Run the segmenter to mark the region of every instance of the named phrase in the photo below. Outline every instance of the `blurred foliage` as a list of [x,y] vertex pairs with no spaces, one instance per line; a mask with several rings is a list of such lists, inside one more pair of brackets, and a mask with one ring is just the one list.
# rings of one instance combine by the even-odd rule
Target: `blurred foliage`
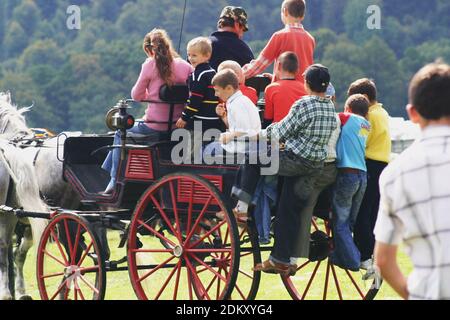
[[[146,58],[141,48],[142,37],[154,27],[167,29],[178,49],[184,0],[0,0],[0,91],[12,90],[15,102],[20,106],[36,105],[27,117],[30,125],[49,128],[55,131],[70,130],[82,130],[86,132],[102,132],[106,130],[103,119],[105,112],[121,98],[128,97],[140,70],[140,65]],[[450,63],[450,4],[448,0],[308,0],[305,27],[313,33],[317,42],[315,60],[329,66],[337,92],[339,105],[342,106],[349,84],[360,77],[370,77],[376,81],[379,89],[379,99],[394,116],[404,116],[404,106],[407,102],[407,87],[409,79],[424,64],[441,58]],[[215,30],[220,11],[226,5],[242,6],[248,11],[250,31],[244,37],[257,55],[273,33],[283,27],[280,18],[280,0],[201,0],[188,0],[185,25],[180,44],[180,54],[185,57],[185,45],[191,38],[202,35],[206,36]],[[79,5],[81,9],[81,30],[69,30],[66,26],[68,5]],[[381,30],[368,30],[366,22],[369,17],[368,5],[378,4],[382,10]],[[138,106],[133,113],[140,117],[145,106]]]

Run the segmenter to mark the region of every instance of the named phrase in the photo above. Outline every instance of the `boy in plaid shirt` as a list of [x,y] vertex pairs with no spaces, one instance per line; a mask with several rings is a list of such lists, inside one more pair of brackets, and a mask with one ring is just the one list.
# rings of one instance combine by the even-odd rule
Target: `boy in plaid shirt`
[[[306,236],[299,233],[301,220],[299,214],[305,206],[313,188],[316,177],[320,174],[327,156],[327,146],[331,136],[337,125],[336,115],[334,106],[330,99],[326,97],[326,91],[330,81],[330,76],[327,68],[321,65],[312,65],[305,73],[305,86],[309,95],[295,103],[287,117],[280,122],[270,126],[260,134],[263,138],[276,139],[285,145],[285,149],[280,153],[280,161],[278,175],[283,178],[283,182],[275,225],[275,242],[270,259],[256,266],[254,270],[269,273],[278,273],[286,275],[290,272],[290,258],[293,254],[295,243]],[[256,185],[260,176],[260,165],[245,165],[240,167],[232,193],[239,201],[234,213],[239,216],[244,212],[248,212],[248,206],[256,189]]]

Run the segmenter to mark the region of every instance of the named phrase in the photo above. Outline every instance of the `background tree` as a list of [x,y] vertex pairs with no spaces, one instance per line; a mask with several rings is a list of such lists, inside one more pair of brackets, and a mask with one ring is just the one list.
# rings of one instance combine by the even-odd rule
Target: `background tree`
[[[55,131],[70,130],[82,130],[86,132],[105,132],[104,115],[109,106],[115,105],[118,99],[129,97],[131,88],[138,77],[141,65],[146,58],[141,48],[143,36],[155,27],[166,28],[176,47],[178,43],[184,0],[0,0],[0,91],[11,90],[17,103],[22,106],[30,105],[34,100],[35,108],[27,117],[31,126],[45,126]],[[441,58],[450,63],[450,2],[446,0],[308,0],[305,27],[312,32],[316,39],[315,60],[328,66],[331,70],[333,82],[337,90],[339,106],[345,101],[348,85],[358,78],[367,76],[376,80],[380,93],[380,101],[384,103],[392,115],[405,116],[406,86],[412,75],[424,64]],[[282,28],[280,13],[281,0],[214,0],[196,1],[188,0],[185,25],[180,51],[182,58],[186,56],[186,43],[195,36],[207,36],[216,29],[217,20],[223,7],[230,4],[244,7],[248,13],[250,30],[244,37],[257,55],[266,44],[273,32]],[[67,15],[66,10],[69,5],[80,5],[82,24],[81,30],[69,30],[66,26]],[[382,9],[381,30],[368,30],[367,25],[367,6],[378,4]],[[136,105],[133,114],[141,117],[145,105]]]

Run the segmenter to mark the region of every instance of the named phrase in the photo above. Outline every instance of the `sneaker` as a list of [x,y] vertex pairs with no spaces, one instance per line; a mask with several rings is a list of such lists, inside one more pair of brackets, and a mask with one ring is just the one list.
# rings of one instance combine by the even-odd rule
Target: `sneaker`
[[361,261],[360,269],[366,270],[373,269],[373,259],[368,259],[366,260],[362,262]]
[[378,289],[381,287],[382,279],[380,272],[373,267],[372,267],[367,270],[366,274],[363,275],[362,278],[363,281],[374,280],[373,284],[372,289]]
[[115,179],[111,179],[111,180],[106,188],[102,193],[101,191],[101,194],[106,195],[112,195],[114,193],[115,187],[115,183],[116,183]]

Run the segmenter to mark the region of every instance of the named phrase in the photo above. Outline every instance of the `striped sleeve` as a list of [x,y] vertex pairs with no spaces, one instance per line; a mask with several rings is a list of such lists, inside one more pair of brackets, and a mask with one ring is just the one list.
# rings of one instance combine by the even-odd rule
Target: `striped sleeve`
[[194,116],[200,112],[207,88],[204,83],[195,79],[191,77],[189,80],[190,95],[187,106],[182,114],[182,118],[185,122],[191,120]]

